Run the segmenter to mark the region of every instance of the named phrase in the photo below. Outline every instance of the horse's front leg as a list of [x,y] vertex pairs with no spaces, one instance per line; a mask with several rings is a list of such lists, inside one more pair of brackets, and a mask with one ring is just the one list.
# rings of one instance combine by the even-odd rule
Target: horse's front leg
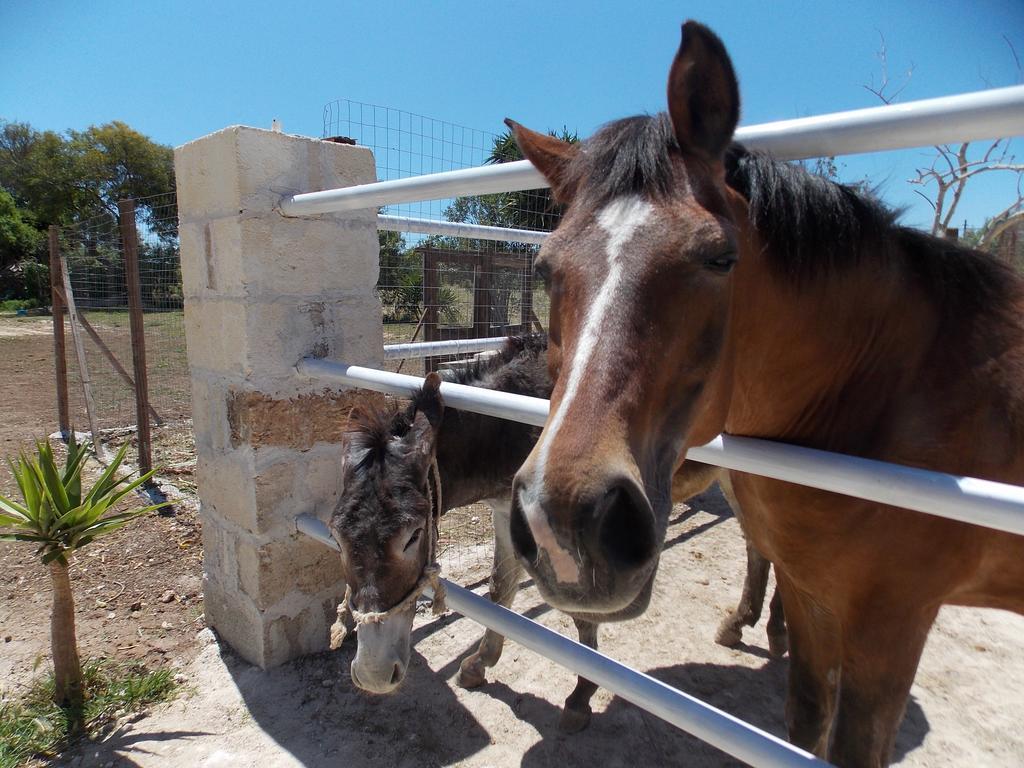
[[839,621],[827,607],[815,602],[807,595],[793,588],[787,577],[776,567],[776,577],[786,609],[790,648],[788,692],[786,704],[786,717],[790,741],[822,758],[826,758],[839,685],[842,659]]
[[883,589],[879,589],[851,610],[844,624],[842,673],[831,746],[828,756],[829,761],[844,768],[879,768],[888,765],[893,747],[928,633],[938,611],[937,602],[925,602],[913,596],[901,598]]
[[781,658],[788,651],[788,636],[784,610],[780,591],[777,587],[769,606],[770,615],[767,626],[767,631],[770,655],[775,658]]
[[[517,593],[521,569],[512,547],[509,524],[509,500],[487,500],[492,509],[495,533],[493,562],[489,585],[489,594],[492,601],[505,607],[510,607]],[[475,688],[486,683],[485,668],[494,666],[500,658],[503,648],[504,636],[488,628],[476,652],[462,661],[457,681],[463,688]]]
[[[590,701],[599,686],[583,677],[578,677],[577,685],[565,702],[559,725],[560,730],[567,733],[576,733],[586,728],[590,723],[592,712]],[[580,643],[597,650],[597,633],[599,624],[574,618]]]

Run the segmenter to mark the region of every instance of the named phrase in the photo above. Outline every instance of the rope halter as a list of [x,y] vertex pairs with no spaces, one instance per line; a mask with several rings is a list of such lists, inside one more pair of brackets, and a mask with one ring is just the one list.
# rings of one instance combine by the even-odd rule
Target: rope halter
[[440,477],[436,457],[431,463],[427,486],[431,509],[427,529],[429,538],[427,559],[416,585],[397,603],[385,611],[373,612],[359,612],[352,604],[352,587],[347,583],[343,600],[337,608],[337,618],[330,630],[330,650],[339,649],[349,632],[348,626],[356,628],[364,624],[379,623],[393,616],[414,608],[417,600],[428,587],[433,591],[432,612],[437,617],[446,611],[446,591],[440,576],[440,566],[436,561],[438,537],[438,524],[442,509],[442,499]]

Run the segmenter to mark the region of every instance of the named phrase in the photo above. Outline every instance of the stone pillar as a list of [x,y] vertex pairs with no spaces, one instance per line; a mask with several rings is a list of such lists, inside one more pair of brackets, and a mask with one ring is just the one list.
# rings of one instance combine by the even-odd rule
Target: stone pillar
[[340,437],[350,395],[330,391],[297,375],[295,365],[303,356],[318,356],[378,367],[382,359],[382,312],[374,288],[379,270],[375,210],[301,218],[284,218],[275,207],[284,194],[375,182],[374,159],[369,149],[235,126],[175,149],[187,350],[191,377],[204,552],[204,598],[207,623],[245,659],[266,668],[303,654],[327,649],[329,626],[344,590],[337,553],[296,532],[293,517],[305,511],[328,517],[339,497]]

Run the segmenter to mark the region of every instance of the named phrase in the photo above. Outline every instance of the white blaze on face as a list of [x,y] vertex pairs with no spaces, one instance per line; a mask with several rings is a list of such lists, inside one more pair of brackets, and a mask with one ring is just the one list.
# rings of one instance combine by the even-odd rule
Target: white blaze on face
[[626,197],[611,202],[597,214],[597,224],[608,236],[605,248],[606,261],[605,278],[588,311],[578,339],[572,360],[563,369],[568,371],[565,388],[557,409],[548,421],[538,446],[532,479],[520,488],[519,501],[538,547],[546,552],[557,580],[564,583],[577,583],[579,579],[579,566],[572,554],[561,547],[542,509],[543,500],[546,496],[545,485],[546,466],[551,445],[560,428],[573,401],[595,348],[608,311],[613,304],[622,281],[623,269],[622,256],[626,246],[651,214],[653,206],[639,197]]

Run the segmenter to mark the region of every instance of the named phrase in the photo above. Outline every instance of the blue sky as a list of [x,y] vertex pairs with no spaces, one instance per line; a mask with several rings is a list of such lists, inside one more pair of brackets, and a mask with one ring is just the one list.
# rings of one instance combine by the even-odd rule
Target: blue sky
[[[861,86],[879,78],[879,32],[885,37],[891,74],[915,67],[903,101],[1017,83],[1019,74],[1004,34],[1024,59],[1024,1],[1014,0],[839,2],[822,1],[563,2],[323,2],[140,2],[37,0],[0,1],[0,43],[5,65],[0,84],[0,116],[56,131],[119,119],[159,141],[176,145],[237,122],[269,128],[272,117],[281,118],[286,131],[320,136],[323,104],[338,97],[387,106],[497,133],[506,114],[538,130],[565,126],[586,136],[608,119],[663,109],[666,72],[678,43],[680,21],[692,17],[710,25],[729,47],[740,80],[744,124],[875,105],[879,102]],[[905,221],[924,225],[931,213],[905,181],[929,153],[910,151],[839,160],[844,178],[871,179],[891,204],[909,206]],[[957,219],[975,225],[1008,203],[1014,188],[1008,174],[978,182],[961,205]]]

